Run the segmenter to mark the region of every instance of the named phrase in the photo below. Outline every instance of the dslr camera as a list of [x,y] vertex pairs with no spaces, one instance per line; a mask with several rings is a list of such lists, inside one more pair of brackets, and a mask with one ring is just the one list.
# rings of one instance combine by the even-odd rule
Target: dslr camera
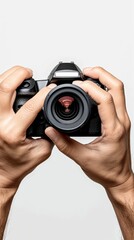
[[47,96],[45,100],[41,110],[34,121],[31,125],[27,130],[27,137],[37,137],[46,138],[44,131],[48,126],[52,126],[59,131],[64,133],[70,136],[76,136],[80,137],[85,136],[101,136],[101,123],[98,111],[97,105],[90,96],[79,87],[73,84],[73,81],[78,80],[84,81],[89,80],[100,86],[100,87],[104,89],[104,87],[97,79],[88,78],[84,76],[82,72],[78,66],[72,62],[68,63],[64,62],[60,62],[51,72],[47,80],[34,80],[33,78],[27,79],[17,88],[17,93],[14,105],[14,111],[17,112],[20,108],[23,105],[31,98],[42,88],[49,85],[51,83],[55,83],[57,86],[50,91]]

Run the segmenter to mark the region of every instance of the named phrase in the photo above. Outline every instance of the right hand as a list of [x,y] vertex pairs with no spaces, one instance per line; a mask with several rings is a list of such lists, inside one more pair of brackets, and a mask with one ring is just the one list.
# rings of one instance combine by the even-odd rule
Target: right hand
[[10,188],[17,187],[23,178],[29,173],[37,166],[45,160],[50,156],[53,145],[51,142],[44,139],[30,139],[26,138],[26,132],[28,128],[34,120],[41,109],[43,105],[46,96],[51,89],[51,88],[55,87],[55,84],[52,84],[47,87],[42,88],[34,97],[29,100],[21,107],[16,114],[13,110],[13,105],[16,95],[16,89],[24,80],[32,77],[32,70],[23,67],[17,66],[10,69],[1,75],[0,76],[0,188]]

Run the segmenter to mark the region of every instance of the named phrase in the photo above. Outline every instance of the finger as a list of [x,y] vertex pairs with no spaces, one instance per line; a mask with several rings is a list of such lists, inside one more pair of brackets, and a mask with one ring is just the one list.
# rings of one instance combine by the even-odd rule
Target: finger
[[26,134],[26,131],[27,129],[32,123],[35,119],[37,115],[41,110],[43,106],[44,102],[45,99],[47,95],[50,91],[50,90],[56,86],[55,84],[51,84],[47,87],[45,87],[41,89],[38,93],[24,104],[15,115],[14,120],[14,124],[13,122],[14,127],[19,134],[24,135]]
[[1,82],[10,75],[18,69],[22,67],[20,66],[15,66],[11,68],[6,71],[5,72],[1,74],[0,78],[0,82]]
[[102,68],[100,67],[96,67],[92,68],[88,68],[84,69],[84,74],[92,78],[99,79],[99,81],[109,89],[109,93],[112,95],[114,103],[116,108],[117,114],[120,120],[123,122],[125,121],[126,111],[125,97],[124,90],[124,86],[122,82],[111,74]]
[[110,133],[110,132],[114,130],[118,121],[118,116],[117,118],[116,110],[114,104],[113,99],[110,93],[107,92],[94,83],[90,81],[86,80],[88,81],[80,82],[79,81],[73,83],[75,84],[82,88],[98,105],[99,116],[100,116],[102,124],[103,124],[103,129]]
[[32,77],[32,71],[28,69],[22,67],[17,69],[13,72],[13,73],[9,75],[2,81],[1,80],[0,87],[0,114],[4,115],[11,111],[12,107],[12,99],[14,92],[19,85],[26,79]]
[[[58,131],[51,127],[47,127],[49,128],[46,128],[45,133],[53,142],[57,147],[60,151],[72,159],[78,164],[82,167],[86,166],[85,165],[85,162],[88,158],[88,162],[93,158],[94,154],[92,150],[89,150],[89,145],[88,148],[80,143],[74,140],[63,134],[58,132]],[[83,154],[84,152],[84,156]]]

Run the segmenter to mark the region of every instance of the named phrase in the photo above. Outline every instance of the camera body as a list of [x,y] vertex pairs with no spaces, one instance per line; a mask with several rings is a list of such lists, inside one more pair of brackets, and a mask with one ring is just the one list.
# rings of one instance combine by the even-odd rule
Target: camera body
[[57,86],[50,91],[47,96],[45,100],[41,110],[34,121],[31,125],[27,130],[27,137],[37,137],[46,138],[44,131],[48,126],[52,126],[58,130],[70,136],[101,136],[101,123],[100,118],[98,112],[97,104],[92,100],[88,94],[84,92],[81,88],[71,83],[76,80],[84,81],[88,79],[88,80],[92,81],[104,89],[104,87],[97,79],[88,78],[84,76],[82,72],[77,65],[72,62],[68,63],[60,62],[51,72],[47,80],[34,80],[33,78],[27,79],[17,88],[16,93],[17,91],[16,97],[13,108],[16,113],[30,98],[31,98],[41,89],[51,83],[55,83]]

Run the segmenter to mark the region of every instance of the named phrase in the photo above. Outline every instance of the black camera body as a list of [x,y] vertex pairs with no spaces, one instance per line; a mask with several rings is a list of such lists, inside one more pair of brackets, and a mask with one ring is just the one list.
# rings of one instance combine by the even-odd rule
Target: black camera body
[[67,63],[60,62],[52,71],[49,76],[47,80],[34,80],[33,78],[27,79],[17,88],[17,93],[16,98],[14,104],[14,111],[16,112],[31,98],[41,89],[45,86],[47,86],[51,83],[55,83],[57,86],[50,91],[47,96],[45,100],[41,110],[34,121],[28,129],[27,132],[27,137],[37,137],[46,138],[44,131],[48,126],[52,126],[58,130],[70,136],[101,136],[101,123],[100,118],[98,112],[97,104],[90,98],[88,94],[84,92],[81,88],[71,83],[76,80],[86,81],[87,79],[94,82],[102,88],[104,89],[104,86],[97,80],[84,76],[82,72],[77,65],[76,66],[73,62]]

